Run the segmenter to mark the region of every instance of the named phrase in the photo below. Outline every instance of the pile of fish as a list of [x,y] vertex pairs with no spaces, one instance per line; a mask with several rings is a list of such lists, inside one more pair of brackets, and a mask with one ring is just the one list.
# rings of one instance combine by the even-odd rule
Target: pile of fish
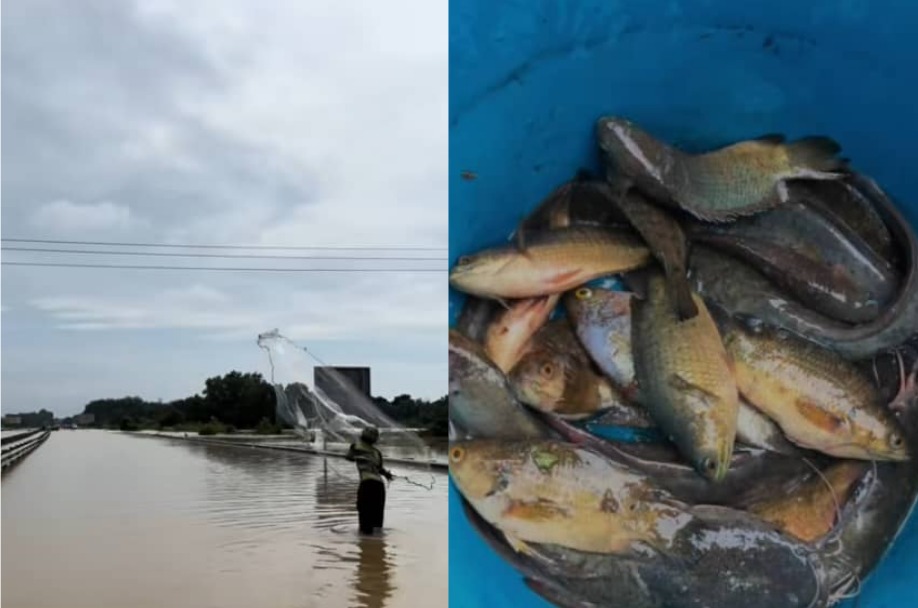
[[468,296],[449,340],[450,472],[471,523],[494,550],[515,567],[533,591],[560,607],[691,608],[732,606],[782,608],[830,606],[856,593],[908,519],[918,492],[918,245],[913,231],[881,187],[839,158],[840,146],[826,136],[790,140],[771,134],[693,155],[658,140],[627,119],[604,117],[596,125],[601,176],[581,171],[535,207],[505,244],[459,257],[450,274],[450,285]]

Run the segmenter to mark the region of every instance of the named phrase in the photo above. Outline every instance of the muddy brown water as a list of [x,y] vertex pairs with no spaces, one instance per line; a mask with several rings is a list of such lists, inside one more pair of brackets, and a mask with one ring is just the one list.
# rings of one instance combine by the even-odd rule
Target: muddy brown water
[[447,475],[395,469],[427,484],[433,474],[433,491],[396,480],[389,486],[384,533],[374,538],[357,534],[355,505],[356,477],[351,464],[338,459],[230,446],[202,445],[184,441],[87,430],[54,432],[47,442],[2,479],[2,604],[4,608],[241,607],[263,606],[299,608],[324,607],[387,608],[447,605]]

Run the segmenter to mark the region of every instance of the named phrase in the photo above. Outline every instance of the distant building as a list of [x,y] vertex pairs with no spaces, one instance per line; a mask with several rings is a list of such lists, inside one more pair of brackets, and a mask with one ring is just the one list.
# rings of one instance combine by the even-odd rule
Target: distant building
[[2,422],[4,426],[21,426],[22,422],[21,416],[8,415],[3,417]]
[[77,424],[83,426],[92,425],[95,421],[94,414],[83,414],[77,415],[74,419]]
[[315,386],[343,408],[345,412],[352,413],[348,411],[349,392],[355,390],[360,394],[371,399],[370,367],[340,367],[330,366],[328,367],[315,367],[314,372],[314,382]]

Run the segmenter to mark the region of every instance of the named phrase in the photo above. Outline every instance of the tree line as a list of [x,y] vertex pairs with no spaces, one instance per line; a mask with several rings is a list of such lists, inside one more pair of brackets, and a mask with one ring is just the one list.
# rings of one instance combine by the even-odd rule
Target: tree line
[[8,418],[19,418],[18,427],[23,428],[39,428],[52,426],[54,419],[54,413],[45,409],[42,409],[37,412],[28,412],[15,414],[5,415],[4,420]]
[[[263,434],[278,433],[291,426],[276,416],[276,399],[273,387],[258,373],[243,373],[235,370],[225,375],[208,378],[201,393],[185,398],[168,402],[150,402],[136,396],[94,400],[84,407],[83,414],[92,414],[94,419],[88,427],[129,430],[147,429],[189,431],[205,434],[227,433],[242,429],[252,429]],[[448,409],[446,396],[434,401],[415,399],[406,394],[395,397],[390,401],[382,397],[373,397],[372,401],[383,413],[406,427],[426,429],[431,436],[444,437],[448,436]],[[25,425],[26,418],[33,414],[22,414],[24,426],[50,426],[54,413],[41,410],[42,424]],[[75,421],[75,417],[60,420],[65,425]]]

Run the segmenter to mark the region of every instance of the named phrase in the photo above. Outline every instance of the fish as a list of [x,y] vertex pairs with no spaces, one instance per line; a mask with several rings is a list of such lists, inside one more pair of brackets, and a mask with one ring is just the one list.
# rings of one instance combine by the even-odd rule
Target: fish
[[652,198],[679,208],[706,222],[728,222],[784,204],[788,200],[787,181],[801,178],[831,180],[840,179],[848,167],[846,160],[838,157],[840,145],[832,139],[822,136],[805,137],[792,142],[779,135],[769,135],[737,143],[702,154],[689,154],[660,141],[629,120],[619,117],[605,116],[596,122],[597,138],[605,159],[619,173]]
[[814,543],[830,532],[841,514],[841,508],[846,502],[869,467],[865,461],[845,460],[830,465],[825,471],[794,481],[793,487],[784,487],[778,491],[774,488],[767,488],[769,495],[744,506],[745,510],[776,527],[780,531],[806,543]]
[[900,429],[894,417],[887,411],[870,379],[858,368],[831,351],[781,331],[766,327],[751,331],[735,323],[723,323],[723,341],[734,362],[735,378],[741,394],[754,406],[777,423],[790,441],[803,447],[841,458],[904,461],[910,457]]
[[573,178],[555,189],[521,222],[511,237],[521,250],[525,250],[525,235],[530,232],[575,225],[600,225],[621,229],[630,229],[630,224],[620,209],[613,205],[614,193],[606,180],[597,177],[585,169],[580,169]]
[[699,316],[681,323],[673,310],[665,280],[661,273],[649,270],[645,276],[647,298],[632,300],[632,337],[634,364],[642,404],[650,413],[661,429],[701,474],[715,481],[722,479],[729,464],[735,440],[739,398],[730,358],[724,348],[718,328],[700,297],[694,296],[699,309]]
[[631,471],[589,450],[559,441],[516,441],[470,440],[451,442],[449,449],[449,469],[451,477],[462,495],[485,520],[499,529],[517,551],[527,552],[529,543],[548,543],[591,553],[622,554],[648,546],[665,548],[677,530],[686,525],[690,519],[684,505],[648,482],[647,478]]
[[[796,297],[818,298],[820,288],[854,297],[850,305],[840,297],[823,303],[841,312],[833,313],[853,317],[853,323],[874,320],[896,295],[900,280],[899,274],[889,262],[875,254],[857,233],[825,216],[807,205],[796,193],[797,185],[788,185],[791,199],[784,206],[728,225],[707,225],[696,223],[686,228],[694,242],[703,239],[729,248],[732,253],[741,255],[769,277],[778,280],[783,288],[792,288]],[[783,265],[784,276],[770,267]],[[808,291],[806,282],[820,282]],[[790,259],[769,260],[769,255]],[[860,289],[860,296],[852,292],[852,286]],[[788,252],[780,254],[782,248]]]
[[471,501],[461,498],[463,513],[480,538],[519,573],[530,590],[552,604],[564,608],[699,608],[719,606],[743,606],[747,608],[808,608],[825,605],[824,574],[802,544],[771,529],[764,523],[741,511],[705,506],[691,508],[694,517],[674,533],[674,542],[664,550],[649,549],[643,552],[626,554],[586,552],[551,544],[530,544],[526,552],[519,552],[508,542],[501,527],[491,523],[476,510]]
[[559,294],[537,298],[531,298],[515,301],[507,308],[497,314],[485,332],[484,345],[489,358],[505,373],[509,373],[528,350],[533,336],[548,320],[560,298]]
[[630,187],[626,180],[621,180],[613,175],[609,178],[619,193],[614,202],[649,246],[654,257],[661,265],[667,278],[670,291],[670,299],[674,302],[676,314],[680,320],[686,320],[696,317],[698,312],[686,274],[687,270],[688,246],[686,237],[679,223],[674,217],[652,202],[637,190]]
[[448,399],[450,423],[464,436],[500,439],[540,439],[551,435],[551,431],[514,398],[504,375],[488,358],[482,346],[465,336],[456,329],[449,329],[449,394]]
[[846,177],[840,180],[827,181],[823,180],[796,180],[793,185],[793,196],[837,225],[843,230],[857,234],[877,256],[895,266],[900,260],[896,245],[889,230],[868,196],[858,188],[852,180]]
[[824,343],[822,336],[832,331],[839,332],[850,330],[851,326],[820,314],[791,297],[751,265],[731,255],[699,243],[693,246],[689,262],[689,278],[695,291],[701,295],[707,303],[729,315],[750,325],[764,325],[782,329],[817,343]]
[[746,400],[740,396],[737,414],[736,441],[747,446],[755,447],[779,453],[790,455],[800,455],[800,450],[786,439],[784,432],[775,422],[763,414]]
[[861,323],[875,320],[881,312],[880,303],[873,292],[855,279],[845,266],[829,264],[765,239],[727,235],[708,235],[698,237],[698,240],[742,259],[753,266],[780,288],[814,311],[836,320],[847,323]]
[[[918,495],[918,460],[912,459],[906,462],[876,462],[861,479],[852,496],[842,507],[839,520],[828,535],[819,540],[814,552],[827,575],[826,585],[835,597],[843,597],[859,589],[894,544],[914,509]],[[918,449],[918,357],[915,357],[911,373],[906,374],[907,366],[903,364],[899,382],[899,392],[894,401],[909,450],[913,453]]]
[[607,228],[581,226],[527,234],[525,252],[512,245],[492,248],[467,256],[461,256],[450,272],[449,282],[454,289],[480,297],[500,300],[530,298],[562,293],[594,279],[632,270],[648,264],[651,260],[650,251],[639,237]]
[[634,293],[584,286],[566,293],[562,298],[563,306],[574,328],[575,334],[592,360],[605,375],[612,380],[626,398],[633,400],[637,399],[638,387],[633,362],[631,328],[632,323],[631,308]]
[[818,453],[807,454],[807,459],[802,458],[799,451],[793,455],[738,446],[733,453],[725,476],[716,482],[698,474],[692,464],[687,464],[677,450],[670,444],[641,443],[624,441],[612,441],[597,436],[563,419],[536,413],[538,417],[564,441],[586,447],[629,469],[648,476],[652,482],[669,492],[679,500],[689,504],[737,505],[741,499],[759,487],[780,487],[790,479],[796,479],[811,472],[813,464],[820,465],[827,457]]
[[[547,556],[543,558],[518,553],[506,540],[502,532],[483,519],[460,494],[459,499],[468,522],[477,535],[501,558],[519,571],[526,585],[535,593],[553,605],[564,608],[584,608],[590,605],[566,589],[573,579],[581,579],[594,574],[585,569],[578,573],[568,574],[564,566],[566,557],[558,547],[539,547],[538,552]],[[636,576],[630,560],[621,556],[603,555],[602,572],[616,581],[616,593],[614,603],[606,604],[612,608],[664,608],[661,602],[647,586]]]
[[[689,277],[694,289],[709,303],[752,326],[763,325],[781,329],[832,350],[850,361],[858,361],[868,359],[877,353],[893,348],[905,340],[918,326],[918,272],[912,267],[906,281],[895,300],[875,321],[854,326],[831,319],[812,310],[789,296],[755,269],[742,261],[698,243],[691,249]],[[912,235],[911,252],[918,257],[918,245]]]
[[828,331],[822,337],[823,342],[847,358],[854,360],[872,357],[875,353],[892,348],[908,339],[918,325],[918,238],[889,195],[872,179],[856,172],[849,178],[852,184],[868,197],[890,230],[895,240],[901,246],[903,262],[906,272],[899,282],[900,287],[893,301],[875,321],[842,331]]
[[[600,288],[583,287],[563,295],[563,304],[575,328],[575,333],[594,363],[610,378],[626,400],[639,404],[641,400],[634,368],[632,345],[632,324],[631,305],[635,295],[631,293]],[[740,398],[737,413],[736,439],[744,444],[787,454],[795,454],[800,451],[788,442],[777,425],[746,402]],[[640,428],[651,426],[639,420],[626,424],[620,416],[613,420],[596,421],[593,425],[609,425],[632,426]]]
[[487,332],[493,321],[501,310],[507,310],[500,303],[494,300],[478,298],[473,296],[467,296],[455,324],[455,329],[473,341],[483,343]]
[[596,372],[566,319],[557,319],[544,326],[532,339],[528,351],[513,368],[508,376],[512,390],[519,400],[539,410],[574,419],[590,417],[603,410],[614,410],[621,421],[640,423],[647,420],[647,414],[629,402],[608,379]]

